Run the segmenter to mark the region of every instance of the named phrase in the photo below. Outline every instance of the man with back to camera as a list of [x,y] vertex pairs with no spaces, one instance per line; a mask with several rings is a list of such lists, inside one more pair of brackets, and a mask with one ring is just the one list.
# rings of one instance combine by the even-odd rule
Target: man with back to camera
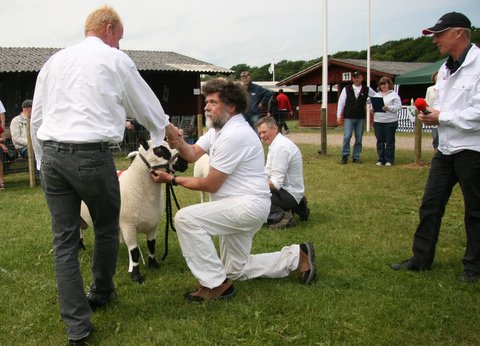
[[[207,152],[210,157],[209,174],[205,177],[176,177],[164,171],[156,170],[152,172],[152,179],[158,183],[169,183],[193,190],[211,192],[211,202],[191,205],[181,209],[176,213],[174,221],[178,239],[185,260],[192,273],[199,282],[198,290],[190,292],[184,294],[186,301],[195,302],[230,299],[236,294],[231,280],[244,280],[256,278],[283,278],[296,270],[301,284],[313,283],[316,273],[313,243],[295,244],[283,247],[279,252],[250,255],[254,235],[266,221],[270,208],[270,194],[266,175],[264,171],[264,151],[258,136],[249,126],[242,114],[248,103],[248,94],[241,84],[219,78],[208,81],[202,89],[206,99],[205,112],[207,117],[211,117],[213,127],[194,144],[188,144],[183,141],[178,147],[180,155],[188,162],[195,162]],[[219,257],[212,238],[219,235]]]
[[244,114],[245,118],[253,130],[256,131],[255,126],[256,122],[260,119],[261,115],[263,109],[268,106],[268,103],[273,93],[259,85],[253,83],[251,80],[250,71],[242,71],[240,75],[241,80],[242,84],[246,87],[247,91],[250,96],[248,107]]
[[344,119],[344,133],[342,151],[341,163],[346,164],[350,155],[350,143],[353,132],[355,135],[355,142],[353,147],[352,158],[352,163],[361,163],[360,157],[362,149],[362,139],[365,128],[366,104],[368,97],[375,96],[376,92],[368,86],[362,85],[363,80],[363,76],[360,72],[356,71],[352,75],[352,84],[342,89],[338,102],[337,111],[337,122],[340,123],[342,115]]
[[466,245],[463,261],[463,271],[457,279],[462,282],[477,282],[480,278],[480,48],[470,43],[471,22],[465,15],[452,11],[442,16],[433,27],[423,30],[424,35],[433,35],[433,42],[438,48],[441,54],[449,54],[448,60],[439,69],[436,86],[438,93],[436,108],[428,108],[429,114],[420,113],[419,118],[425,125],[438,125],[439,139],[438,149],[432,159],[431,166],[419,212],[420,220],[413,239],[413,256],[407,260],[391,265],[392,269],[413,271],[430,270],[434,259],[436,246],[445,209],[453,188],[459,182],[464,199],[465,211],[464,221],[466,232]]
[[293,112],[290,101],[288,97],[284,92],[283,89],[279,89],[278,95],[277,96],[279,115],[278,128],[278,132],[282,134],[282,128],[285,128],[285,134],[289,134],[289,129],[286,120],[287,115],[293,116]]
[[310,213],[306,200],[303,173],[303,166],[302,155],[298,147],[289,139],[279,133],[279,128],[272,117],[266,117],[260,119],[256,124],[260,138],[264,142],[269,145],[265,168],[271,193],[271,207],[267,222],[272,229],[290,228],[295,226],[296,222],[292,212],[299,215],[301,221],[307,221]]
[[[131,115],[148,128],[154,145],[160,145],[166,134],[173,146],[180,135],[177,129],[169,123],[161,105],[153,92],[140,75],[133,62],[126,54],[119,50],[119,42],[123,35],[123,24],[117,12],[112,7],[104,6],[92,12],[86,20],[84,30],[86,38],[80,43],[55,53],[43,66],[38,76],[35,88],[31,121],[33,142],[37,165],[41,172],[42,184],[52,221],[54,260],[61,316],[66,325],[69,344],[85,344],[92,333],[91,312],[111,302],[117,296],[113,279],[115,273],[118,250],[120,195],[115,165],[109,149],[109,143],[122,141],[125,127],[126,114]],[[92,281],[88,294],[85,294],[78,258],[80,235],[80,205],[82,200],[87,204],[93,221],[95,238],[92,262]]]

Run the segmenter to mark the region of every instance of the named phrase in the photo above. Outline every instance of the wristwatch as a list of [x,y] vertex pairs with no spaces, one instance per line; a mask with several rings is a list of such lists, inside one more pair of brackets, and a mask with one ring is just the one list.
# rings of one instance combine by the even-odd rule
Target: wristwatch
[[176,181],[176,176],[174,175],[171,181],[171,184],[174,186],[178,186],[178,183]]

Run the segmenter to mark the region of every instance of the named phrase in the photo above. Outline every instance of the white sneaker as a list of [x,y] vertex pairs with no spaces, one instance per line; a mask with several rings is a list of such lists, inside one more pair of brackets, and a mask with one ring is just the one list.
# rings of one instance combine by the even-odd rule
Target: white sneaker
[[382,164],[379,160],[376,164],[376,166],[377,166],[381,167],[382,165]]
[[388,162],[384,165],[388,167],[393,165],[391,164],[393,163]]

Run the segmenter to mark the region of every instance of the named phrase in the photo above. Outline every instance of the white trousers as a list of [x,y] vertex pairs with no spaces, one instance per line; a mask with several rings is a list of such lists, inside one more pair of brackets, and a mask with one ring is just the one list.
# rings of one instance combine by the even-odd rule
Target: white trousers
[[[253,255],[250,254],[254,235],[261,227],[265,223],[270,210],[270,199],[253,197],[233,197],[216,201],[198,204],[183,208],[177,212],[174,220],[178,238],[185,260],[192,273],[202,286],[212,288],[220,286],[227,277],[233,280],[244,280],[258,277],[271,278],[279,278],[288,276],[290,272],[298,268],[300,249],[299,245],[286,246],[277,252]],[[219,235],[220,257],[218,255],[212,237]]]

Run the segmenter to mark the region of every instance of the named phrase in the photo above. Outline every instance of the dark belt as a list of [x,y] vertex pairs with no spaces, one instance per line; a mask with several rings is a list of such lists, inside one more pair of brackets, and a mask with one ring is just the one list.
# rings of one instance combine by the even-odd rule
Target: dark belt
[[43,142],[43,146],[51,147],[57,150],[67,150],[71,152],[76,151],[92,151],[99,150],[104,151],[109,150],[109,142],[80,143],[68,143],[52,141],[48,140]]

